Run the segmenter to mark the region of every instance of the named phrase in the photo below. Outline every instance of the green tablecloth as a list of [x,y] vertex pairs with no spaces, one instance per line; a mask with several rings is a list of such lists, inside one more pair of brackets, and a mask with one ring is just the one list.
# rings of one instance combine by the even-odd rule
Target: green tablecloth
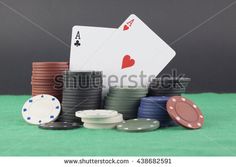
[[156,131],[143,133],[127,133],[114,130],[89,130],[84,128],[67,131],[52,131],[39,129],[37,126],[28,125],[21,117],[21,108],[25,101],[30,96],[0,96],[0,156],[87,156],[172,156],[207,156],[209,155],[236,156],[236,94],[221,94],[205,93],[203,94],[187,94],[185,96],[193,100],[201,109],[205,117],[205,123],[202,129],[196,130],[188,130],[181,127],[176,127],[161,129]]

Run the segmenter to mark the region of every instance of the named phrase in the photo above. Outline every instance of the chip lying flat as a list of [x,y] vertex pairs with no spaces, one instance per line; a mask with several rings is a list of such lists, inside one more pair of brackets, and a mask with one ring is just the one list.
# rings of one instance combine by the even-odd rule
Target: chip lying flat
[[137,119],[131,119],[123,122],[117,125],[117,129],[121,131],[134,132],[143,132],[155,130],[159,128],[160,126],[160,122],[154,119],[148,119],[141,118]]
[[74,121],[74,123],[68,122],[49,122],[51,123],[41,124],[40,123],[39,128],[43,129],[54,130],[67,130],[79,128],[81,127],[79,123],[75,123]]

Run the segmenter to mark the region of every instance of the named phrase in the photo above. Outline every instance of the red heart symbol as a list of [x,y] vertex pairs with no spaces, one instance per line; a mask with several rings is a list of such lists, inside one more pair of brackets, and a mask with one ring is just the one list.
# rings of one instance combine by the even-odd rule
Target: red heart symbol
[[135,64],[135,60],[133,59],[131,59],[130,55],[125,55],[123,58],[122,65],[122,69],[130,67],[134,65]]
[[130,29],[129,28],[129,26],[125,25],[124,24],[123,31]]

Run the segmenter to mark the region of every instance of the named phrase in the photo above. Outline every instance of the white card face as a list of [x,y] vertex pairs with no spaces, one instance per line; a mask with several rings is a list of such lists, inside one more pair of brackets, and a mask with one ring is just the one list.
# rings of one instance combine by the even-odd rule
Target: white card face
[[72,29],[71,45],[70,58],[70,71],[81,71],[81,70],[83,66],[88,60],[89,56],[91,55],[99,49],[103,45],[106,40],[110,38],[110,36],[118,29],[110,28],[97,27],[83,26],[74,26]]
[[[91,55],[89,60],[84,66],[83,70],[102,70],[105,76],[104,81],[105,86],[113,86],[115,85],[108,84],[109,76],[115,75],[119,80],[117,85],[134,86],[134,82],[130,82],[135,80],[136,85],[143,86],[143,84],[147,84],[149,80],[148,76],[157,76],[171,60],[175,55],[175,51],[169,46],[144,23],[135,15],[130,15],[126,20],[112,36],[103,46],[96,54]],[[142,79],[138,76],[142,73],[148,77]],[[135,76],[130,79],[131,76]]]

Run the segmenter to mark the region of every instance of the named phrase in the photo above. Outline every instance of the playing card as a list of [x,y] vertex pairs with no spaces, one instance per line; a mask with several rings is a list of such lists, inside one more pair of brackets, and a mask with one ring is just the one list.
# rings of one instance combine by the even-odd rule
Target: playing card
[[[175,55],[175,51],[172,49],[156,34],[144,23],[136,16],[132,13],[125,21],[106,43],[103,46],[96,54],[90,55],[90,59],[83,66],[83,70],[102,70],[105,76],[104,81],[106,86],[112,86],[110,80],[115,77],[117,78],[116,80],[119,86],[125,85],[126,86],[130,86],[137,85],[142,86],[148,83],[150,77],[157,76],[163,69],[171,60]],[[141,74],[146,75],[145,79],[140,77]]]
[[96,27],[84,26],[74,26],[72,29],[71,45],[70,58],[70,70],[73,71],[80,71],[82,67],[92,53],[96,52],[102,45],[117,29],[111,28]]

